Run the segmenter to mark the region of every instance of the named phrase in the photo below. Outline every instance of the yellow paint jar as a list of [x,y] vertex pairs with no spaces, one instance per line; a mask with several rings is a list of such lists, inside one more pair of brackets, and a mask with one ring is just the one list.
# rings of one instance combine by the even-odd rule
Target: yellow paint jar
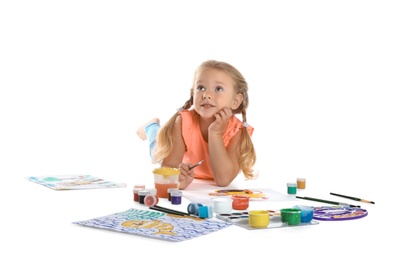
[[270,212],[266,210],[253,210],[249,211],[249,225],[253,228],[267,228],[270,222]]

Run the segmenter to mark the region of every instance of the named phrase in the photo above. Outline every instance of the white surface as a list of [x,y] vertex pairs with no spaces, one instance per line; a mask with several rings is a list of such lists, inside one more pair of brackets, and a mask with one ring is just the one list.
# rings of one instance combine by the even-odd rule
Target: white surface
[[[0,220],[2,224],[0,259],[110,259],[143,257],[189,259],[199,255],[240,258],[259,256],[279,258],[300,253],[303,258],[357,259],[394,258],[404,253],[405,240],[395,237],[406,233],[405,184],[402,179],[408,172],[407,98],[408,70],[407,7],[405,1],[208,1],[72,1],[0,1],[0,171],[2,178]],[[238,68],[248,80],[250,100],[247,119],[255,129],[253,139],[257,150],[259,178],[253,182],[244,182],[241,175],[233,185],[253,185],[285,193],[287,182],[295,182],[298,176],[308,179],[302,195],[340,201],[346,200],[329,195],[330,191],[376,201],[376,205],[362,204],[369,212],[367,217],[352,221],[328,222],[313,226],[250,231],[237,227],[231,227],[216,233],[181,243],[173,243],[72,225],[72,221],[87,219],[125,210],[134,205],[131,186],[140,183],[153,186],[152,166],[147,151],[147,144],[136,137],[135,132],[138,126],[154,116],[165,121],[187,100],[194,70],[203,61],[209,59],[225,60]],[[24,177],[50,174],[88,174],[128,184],[126,188],[101,190],[55,191],[28,181]],[[293,200],[263,205],[275,208],[294,205]]]

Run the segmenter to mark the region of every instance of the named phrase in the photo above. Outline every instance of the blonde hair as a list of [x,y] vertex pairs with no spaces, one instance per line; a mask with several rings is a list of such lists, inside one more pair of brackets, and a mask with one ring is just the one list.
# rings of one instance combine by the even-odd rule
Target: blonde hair
[[[209,60],[202,63],[196,70],[194,75],[193,84],[190,90],[190,98],[185,103],[161,128],[158,133],[156,141],[156,147],[153,153],[153,157],[155,158],[155,162],[160,162],[171,153],[173,145],[173,140],[172,135],[174,128],[175,122],[180,110],[189,110],[193,105],[194,86],[197,75],[204,70],[209,69],[215,69],[223,71],[230,75],[234,82],[234,86],[235,90],[238,94],[242,94],[243,98],[242,102],[238,108],[232,111],[235,114],[242,114],[242,121],[246,124],[247,121],[246,114],[249,102],[248,95],[248,85],[242,74],[234,67],[229,64],[228,63],[214,60]],[[253,167],[256,161],[256,155],[253,143],[246,127],[244,127],[239,141],[240,143],[238,148],[241,155],[239,159],[239,165],[246,178],[250,179],[254,178]]]

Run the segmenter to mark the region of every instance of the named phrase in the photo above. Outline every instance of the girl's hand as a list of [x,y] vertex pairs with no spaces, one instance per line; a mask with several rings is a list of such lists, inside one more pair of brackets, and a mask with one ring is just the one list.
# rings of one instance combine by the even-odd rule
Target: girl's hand
[[194,179],[194,169],[190,169],[190,167],[193,165],[189,163],[181,163],[179,166],[180,171],[179,180],[179,188],[180,190],[184,189],[191,184]]
[[215,120],[209,127],[209,131],[210,131],[215,134],[223,135],[223,134],[226,129],[227,128],[229,119],[233,116],[232,110],[229,108],[222,108],[218,113],[214,115],[216,119]]

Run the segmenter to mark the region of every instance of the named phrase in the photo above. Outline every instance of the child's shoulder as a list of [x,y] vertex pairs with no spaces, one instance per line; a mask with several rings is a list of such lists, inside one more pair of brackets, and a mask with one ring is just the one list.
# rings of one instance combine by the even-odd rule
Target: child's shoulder
[[194,121],[199,120],[199,116],[195,110],[182,110],[184,111],[180,111],[179,114],[178,118],[180,118],[180,120],[187,121]]

